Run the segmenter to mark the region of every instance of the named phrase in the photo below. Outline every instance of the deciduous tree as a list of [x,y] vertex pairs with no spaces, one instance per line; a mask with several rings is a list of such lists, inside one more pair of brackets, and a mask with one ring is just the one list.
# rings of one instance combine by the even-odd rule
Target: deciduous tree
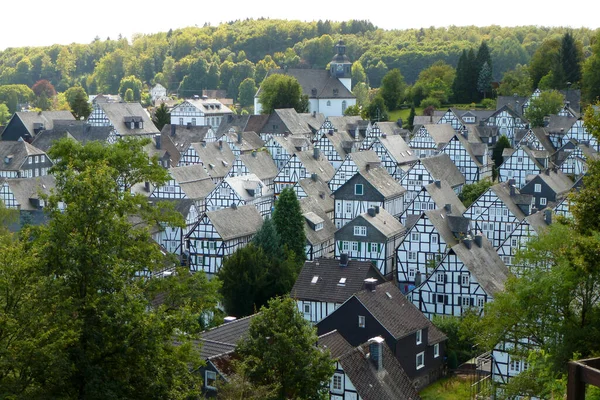
[[406,85],[403,77],[399,69],[393,69],[384,76],[379,90],[379,94],[383,99],[388,110],[396,110],[404,99],[404,93],[406,89]]
[[540,96],[532,100],[526,111],[525,116],[529,120],[531,127],[540,127],[544,125],[544,117],[558,113],[564,104],[564,96],[559,92],[555,90],[548,91],[543,91]]
[[267,114],[272,113],[274,109],[289,108],[293,108],[298,112],[308,112],[308,97],[302,93],[302,89],[296,78],[290,76],[279,74],[272,74],[262,82],[259,95],[259,101],[262,107],[262,113]]

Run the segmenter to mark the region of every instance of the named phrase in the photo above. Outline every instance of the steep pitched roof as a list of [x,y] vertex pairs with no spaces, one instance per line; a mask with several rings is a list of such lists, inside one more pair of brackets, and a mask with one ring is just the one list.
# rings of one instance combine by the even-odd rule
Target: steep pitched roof
[[221,141],[212,142],[192,143],[191,145],[196,152],[208,174],[213,178],[224,178],[230,170],[235,159],[235,156],[227,143],[220,140]]
[[[324,243],[329,240],[333,241],[336,229],[333,223],[316,199],[311,196],[300,200],[300,204],[305,220],[305,231],[307,242],[313,245]],[[317,222],[321,222],[323,226],[321,230],[316,230],[311,227],[308,221],[310,219],[313,225]]]
[[330,349],[332,357],[340,363],[346,375],[352,383],[361,399],[368,400],[421,400],[413,384],[388,346],[382,345],[383,369],[378,371],[370,357],[370,351],[368,342],[357,347],[351,347],[336,330],[319,337],[319,346]]
[[[274,74],[278,74],[291,76],[297,79],[302,89],[304,94],[311,98],[356,98],[341,82],[338,78],[332,76],[328,70],[314,69],[276,69],[270,71],[267,75],[267,77]],[[260,94],[261,90],[260,88],[256,95]]]
[[203,332],[199,335],[201,336],[200,342],[202,343],[201,354],[201,358],[207,358],[228,352],[235,349],[237,343],[248,335],[250,324],[253,319],[258,314],[254,314],[249,316],[225,323],[216,327]]
[[470,232],[470,220],[461,216],[448,214],[444,208],[427,211],[423,212],[442,237],[448,246],[452,246],[458,243],[461,236],[464,237]]
[[32,144],[36,147],[47,152],[54,142],[63,138],[68,137],[77,141],[83,144],[93,141],[105,142],[108,138],[111,131],[110,127],[91,126],[84,121],[70,120],[55,120],[53,129],[40,131],[33,140]]
[[27,160],[28,156],[45,155],[45,152],[24,141],[0,141],[0,170],[8,171],[10,170],[15,171],[19,171],[21,167]]
[[428,132],[431,137],[436,143],[439,146],[448,143],[456,133],[450,124],[426,124],[422,126],[428,131]]
[[232,207],[209,212],[205,213],[212,223],[215,229],[224,241],[240,237],[250,236],[256,233],[262,225],[263,221],[262,217],[254,205],[246,205],[233,208]]
[[322,153],[318,152],[317,157],[315,157],[315,151],[302,151],[295,154],[302,163],[306,169],[308,173],[312,174],[316,174],[320,177],[325,181],[329,181],[334,177],[335,171],[333,167]]
[[310,198],[326,213],[333,212],[334,208],[334,200],[330,189],[326,182],[321,177],[317,176],[315,181],[312,177],[302,179],[297,183],[304,191],[307,195]]
[[407,190],[402,185],[391,176],[385,168],[381,167],[370,167],[363,170],[359,170],[359,174],[366,180],[387,199],[402,195]]
[[277,167],[269,153],[266,151],[254,151],[254,152],[242,154],[239,157],[242,162],[250,172],[256,175],[260,180],[272,180],[278,173]]
[[[131,103],[99,103],[98,105],[104,112],[117,132],[121,135],[150,135],[160,133],[150,118],[146,110],[142,107],[140,103],[135,102]],[[131,125],[126,123],[127,119],[132,118],[140,118],[144,125],[140,128],[131,128]]]
[[438,181],[423,187],[428,192],[432,199],[438,207],[443,207],[447,204],[451,205],[451,213],[461,215],[466,211],[466,208],[460,200],[450,185],[445,181]]
[[465,184],[466,181],[464,176],[446,153],[441,153],[441,154],[431,157],[420,159],[420,161],[431,175],[434,180],[445,180],[450,186],[454,187]]
[[387,135],[384,137],[380,137],[377,139],[386,149],[395,160],[396,160],[397,164],[407,164],[415,162],[419,159],[415,153],[408,144],[401,136],[397,135],[391,136]]
[[5,179],[3,183],[8,185],[15,198],[16,202],[20,205],[20,210],[39,210],[31,201],[33,199],[39,199],[41,194],[49,195],[56,185],[55,177],[51,175],[41,176],[42,177],[28,178]]
[[383,208],[379,208],[379,212],[372,216],[367,212],[360,215],[355,218],[361,218],[369,223],[381,233],[385,236],[389,238],[400,234],[405,231],[405,227],[393,216]]
[[363,305],[392,336],[396,339],[400,339],[409,335],[421,329],[428,328],[428,345],[432,345],[447,339],[446,335],[436,327],[422,314],[420,310],[407,299],[393,282],[386,282],[375,287],[375,291],[369,290],[362,290],[354,295]]
[[70,120],[74,121],[75,119],[70,111],[41,111],[39,112],[16,112],[13,117],[20,119],[27,130],[32,137],[35,136],[35,124],[41,124],[46,131],[53,128],[55,120]]
[[385,282],[384,278],[370,261],[349,260],[347,266],[340,266],[340,261],[335,259],[323,258],[313,261],[309,261],[305,262],[291,291],[291,296],[299,300],[306,300],[337,303],[343,303],[355,293],[363,289],[364,285],[364,280],[368,278],[376,278],[379,284]]

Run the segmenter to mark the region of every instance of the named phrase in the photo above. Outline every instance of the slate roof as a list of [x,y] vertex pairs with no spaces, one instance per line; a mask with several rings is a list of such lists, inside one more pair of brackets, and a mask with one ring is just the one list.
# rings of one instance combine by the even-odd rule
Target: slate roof
[[301,134],[297,134],[295,135],[278,135],[272,136],[272,139],[285,149],[289,154],[293,154],[299,151],[300,148],[310,148],[310,142],[305,135]]
[[45,176],[30,178],[20,178],[12,179],[0,178],[4,181],[0,180],[0,184],[4,184],[8,185],[15,198],[16,202],[20,205],[20,210],[34,211],[39,209],[31,203],[31,199],[40,199],[40,193],[49,195],[56,185],[55,179],[53,175],[47,175]]
[[335,171],[332,165],[322,153],[323,152],[319,152],[317,159],[313,156],[315,155],[313,149],[308,151],[297,152],[296,156],[301,162],[306,169],[308,174],[316,174],[320,177],[325,181],[329,182],[333,178]]
[[522,106],[526,103],[530,96],[521,97],[523,96],[498,96],[496,100],[496,109],[498,110],[506,106],[510,107],[511,109],[516,111],[520,114],[522,114]]
[[194,149],[208,174],[214,179],[224,178],[230,170],[235,159],[235,156],[227,143],[223,141],[192,143],[191,145]]
[[297,184],[302,188],[309,198],[310,198],[326,213],[333,212],[334,208],[334,201],[331,190],[325,181],[321,178],[317,176],[317,179],[307,178],[301,179]]
[[[385,282],[384,278],[370,261],[349,260],[347,266],[340,266],[339,259],[321,258],[314,261],[309,261],[305,262],[291,291],[291,297],[299,300],[337,303],[341,304],[351,297],[355,293],[364,289],[364,280],[368,278],[376,278],[379,284]],[[345,285],[340,285],[340,279],[345,278]],[[316,282],[312,283],[315,276],[317,278]]]
[[[297,79],[302,89],[304,94],[311,98],[356,98],[341,82],[338,78],[332,76],[328,70],[320,69],[276,69],[268,72],[267,77],[274,74],[278,74],[291,76]],[[256,96],[260,95],[261,89],[259,89]],[[316,94],[313,94],[313,89],[316,89]],[[334,96],[334,89],[338,91]]]
[[573,186],[573,181],[565,174],[559,169],[547,169],[538,175],[540,179],[544,181],[557,195],[560,195],[570,191]]
[[212,129],[208,126],[192,126],[174,125],[166,124],[161,131],[161,148],[168,152],[172,160],[171,165],[175,166],[179,163],[181,156],[189,147],[193,143],[198,143],[203,141],[209,129]]
[[169,169],[169,173],[174,180],[178,183],[181,189],[189,199],[203,199],[215,188],[215,184],[207,173],[202,165],[188,165],[190,166],[174,167]]
[[381,133],[387,136],[401,136],[404,140],[408,140],[410,136],[410,131],[399,126],[397,122],[389,121],[383,122],[377,122],[377,125],[380,129]]
[[531,200],[532,196],[530,195],[521,194],[515,187],[514,189],[515,193],[512,197],[510,194],[510,190],[508,182],[499,183],[487,189],[493,191],[496,195],[507,207],[520,222],[526,216],[521,210],[518,206],[518,204],[531,204]]
[[371,167],[363,170],[359,170],[359,174],[366,180],[387,199],[399,196],[405,193],[406,189],[388,173],[386,169],[382,167]]
[[465,177],[455,165],[447,154],[444,153],[431,157],[420,159],[420,161],[431,175],[434,180],[445,180],[450,186],[455,187],[465,184]]
[[291,108],[285,109],[275,109],[272,113],[278,116],[285,126],[288,132],[293,135],[302,135],[313,134],[311,128],[301,115],[297,113],[295,109]]
[[42,111],[38,112],[16,112],[13,116],[13,118],[19,118],[32,137],[35,137],[34,124],[39,123],[43,124],[43,128],[48,130],[53,128],[55,120],[75,120],[70,111]]
[[268,195],[266,185],[261,181],[253,174],[249,174],[232,177],[226,177],[224,180],[238,195],[240,198],[246,202],[249,202],[256,198],[256,197],[249,194],[248,189],[255,189],[259,187],[259,186],[264,188],[262,196]]
[[452,247],[450,251],[454,252],[473,276],[477,279],[477,281],[488,294],[493,296],[497,292],[503,291],[505,282],[509,275],[508,269],[501,259],[497,252],[485,235],[481,235],[482,244],[480,248],[473,239],[470,250],[463,241]]
[[368,400],[421,400],[413,384],[388,346],[383,344],[382,348],[383,366],[382,370],[378,371],[369,356],[370,352],[368,343],[355,347],[350,346],[336,330],[319,337],[319,345],[331,350],[332,358],[336,359],[341,365],[347,378],[351,381],[361,399]]
[[205,212],[212,223],[215,229],[224,241],[230,240],[236,238],[248,236],[255,234],[260,228],[263,222],[263,218],[254,205],[245,205],[232,208],[233,207],[218,210]]
[[274,162],[270,154],[266,151],[257,151],[249,153],[241,154],[239,157],[243,164],[245,165],[249,172],[255,174],[260,179],[264,181],[267,180],[272,180],[278,173],[277,167]]
[[[240,131],[229,131],[224,134],[243,152],[246,152],[264,147],[265,142],[255,132],[251,131],[242,132]],[[241,132],[242,143],[239,143],[238,138],[239,138],[238,133]]]
[[351,152],[359,142],[355,141],[348,131],[344,130],[338,130],[336,133],[334,130],[333,134],[325,133],[321,136],[326,138],[332,145],[334,149],[342,159],[348,154],[356,154]]
[[0,141],[0,170],[7,171],[19,171],[24,163],[26,163],[28,156],[45,155],[45,152],[24,141]]
[[325,116],[321,113],[314,112],[310,113],[299,113],[300,118],[307,124],[313,133],[316,133],[321,127],[325,121]]
[[186,99],[185,101],[189,103],[195,107],[201,112],[206,115],[219,114],[231,114],[232,112],[228,107],[222,104],[219,100],[215,99],[205,99],[201,98],[199,99]]
[[422,115],[424,116],[415,116],[414,120],[413,121],[413,126],[419,125],[430,124],[437,124],[443,115],[438,115],[426,116]]
[[445,181],[439,181],[439,188],[438,183],[434,183],[424,186],[424,190],[428,192],[432,199],[438,207],[443,207],[447,204],[451,204],[451,210],[452,214],[461,215],[466,211],[466,207],[464,205],[460,200],[450,185]]
[[253,131],[257,133],[263,132],[263,128],[271,116],[267,114],[260,114],[258,115],[250,115],[243,131]]
[[405,231],[405,227],[394,217],[388,212],[384,208],[380,207],[378,213],[373,217],[366,213],[361,214],[358,218],[362,218],[369,223],[381,233],[388,238],[398,235]]
[[362,290],[354,295],[363,305],[379,322],[395,339],[400,339],[409,335],[421,329],[428,328],[428,341],[427,345],[432,345],[443,341],[447,339],[446,335],[436,327],[422,314],[420,310],[407,299],[393,282],[387,282],[376,286],[375,291],[367,290]]
[[398,165],[407,164],[415,162],[419,159],[414,152],[410,147],[406,141],[400,136],[393,136],[379,137],[377,140],[381,142],[381,143],[395,160]]
[[[142,107],[140,103],[133,102],[131,103],[99,103],[98,105],[104,112],[117,132],[122,136],[133,135],[151,135],[160,133],[150,118],[146,110]],[[125,120],[130,117],[141,118],[144,127],[131,129],[130,125],[126,124]]]
[[577,118],[555,115],[551,115],[545,128],[546,131],[552,134],[560,135],[561,136],[567,133],[577,121]]
[[54,141],[67,137],[75,140],[83,144],[93,141],[105,142],[108,138],[111,131],[110,127],[91,126],[84,121],[70,120],[55,120],[53,128],[49,130],[40,131],[33,140],[32,144],[36,147],[47,152],[52,145]]
[[249,316],[225,323],[217,327],[205,331],[200,334],[202,343],[201,354],[201,358],[207,358],[233,350],[238,341],[245,338],[248,334],[250,323],[257,314],[254,314]]
[[427,130],[427,131],[431,137],[438,146],[446,144],[455,136],[456,132],[450,124],[426,124],[422,126]]
[[442,208],[438,209],[425,211],[424,214],[429,220],[443,238],[446,243],[450,247],[458,243],[458,238],[461,236],[466,236],[470,230],[470,220],[461,216],[454,216],[447,214],[446,210]]

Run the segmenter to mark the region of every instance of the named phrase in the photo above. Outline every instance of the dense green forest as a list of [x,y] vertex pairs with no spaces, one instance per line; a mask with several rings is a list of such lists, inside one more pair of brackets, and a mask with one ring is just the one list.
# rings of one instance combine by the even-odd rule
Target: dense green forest
[[477,50],[483,41],[487,43],[493,64],[492,79],[499,82],[505,72],[529,63],[536,52],[545,42],[558,41],[569,31],[580,48],[584,59],[591,55],[593,42],[597,32],[586,28],[577,29],[528,26],[507,28],[498,26],[480,27],[475,26],[397,30],[382,30],[367,21],[332,22],[328,21],[306,22],[265,19],[236,21],[217,26],[191,27],[160,33],[123,38],[102,40],[98,38],[89,44],[56,45],[45,47],[8,48],[0,53],[0,85],[21,84],[31,87],[40,80],[47,80],[60,92],[79,84],[88,94],[103,93],[117,93],[122,87],[122,79],[133,76],[136,82],[151,84],[160,83],[181,97],[197,94],[203,89],[226,89],[229,96],[237,100],[241,83],[248,78],[247,86],[260,83],[268,69],[275,67],[304,68],[325,68],[332,57],[334,45],[340,38],[346,43],[348,57],[362,66],[368,86],[377,88],[388,71],[399,69],[407,84],[415,84],[421,71],[441,60],[455,69],[464,50]]

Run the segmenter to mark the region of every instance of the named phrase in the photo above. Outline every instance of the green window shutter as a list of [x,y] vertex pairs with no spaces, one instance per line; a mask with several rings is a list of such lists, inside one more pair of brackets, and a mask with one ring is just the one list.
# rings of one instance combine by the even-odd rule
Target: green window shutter
[[361,249],[361,243],[359,240],[358,245],[358,250],[360,253]]
[[376,251],[381,252],[381,243],[378,243],[377,246],[377,247],[378,250]]

